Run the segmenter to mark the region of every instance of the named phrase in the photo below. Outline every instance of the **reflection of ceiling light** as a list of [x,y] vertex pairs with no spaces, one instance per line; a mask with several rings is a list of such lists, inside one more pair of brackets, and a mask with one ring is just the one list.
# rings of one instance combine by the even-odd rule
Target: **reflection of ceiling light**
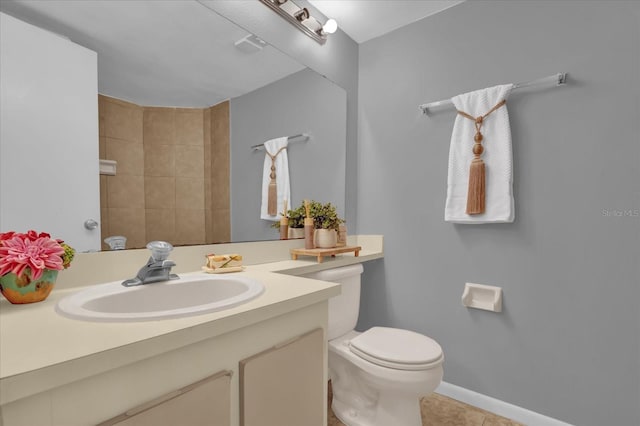
[[328,19],[322,28],[322,32],[326,33],[327,34],[332,34],[336,32],[338,25],[337,27],[337,22],[333,19]]
[[325,44],[328,34],[334,33],[337,29],[337,24],[335,20],[329,19],[323,26],[318,20],[311,16],[307,8],[302,8],[297,5],[291,0],[259,0],[303,32],[321,44]]
[[259,51],[268,44],[265,41],[253,34],[249,34],[241,39],[234,43],[235,47],[239,50],[246,53],[254,53]]

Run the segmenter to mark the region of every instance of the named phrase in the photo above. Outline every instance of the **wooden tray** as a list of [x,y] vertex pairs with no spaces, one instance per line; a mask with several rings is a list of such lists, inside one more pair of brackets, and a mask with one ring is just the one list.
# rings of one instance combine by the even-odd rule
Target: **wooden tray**
[[290,252],[293,260],[297,260],[299,255],[306,256],[312,256],[317,258],[318,263],[322,263],[324,257],[329,256],[334,257],[338,254],[353,252],[355,253],[355,257],[359,257],[359,252],[362,248],[359,246],[344,246],[346,247],[324,248],[306,249],[302,248],[290,249]]

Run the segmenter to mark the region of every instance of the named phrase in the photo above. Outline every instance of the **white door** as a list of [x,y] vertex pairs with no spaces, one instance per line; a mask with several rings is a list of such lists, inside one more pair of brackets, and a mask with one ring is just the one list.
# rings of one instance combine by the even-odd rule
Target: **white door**
[[100,227],[90,230],[85,228],[84,223],[88,218],[100,222],[97,81],[97,54],[64,38],[16,19],[0,12],[0,232],[12,231],[25,232],[30,229],[47,232],[55,238],[63,239],[78,251],[100,250]]

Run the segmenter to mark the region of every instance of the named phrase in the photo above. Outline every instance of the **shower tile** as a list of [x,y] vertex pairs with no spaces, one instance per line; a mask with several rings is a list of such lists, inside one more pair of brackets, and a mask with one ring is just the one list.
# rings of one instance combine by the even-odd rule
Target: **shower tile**
[[217,209],[212,211],[212,235],[214,243],[228,242],[231,240],[230,235],[230,209]]
[[110,235],[121,235],[126,236],[127,240],[126,248],[141,248],[146,246],[145,215],[145,209],[133,208],[108,208]]
[[148,209],[171,209],[175,208],[176,202],[176,180],[172,177],[144,177],[145,195],[145,207]]
[[176,208],[180,208],[199,209],[204,210],[204,179],[200,178],[176,178],[175,183],[175,196]]
[[177,245],[194,244],[204,244],[206,231],[205,228],[205,209],[184,209],[178,208],[176,211],[176,230],[175,241]]
[[211,144],[211,114],[210,109],[206,109],[204,110],[203,111],[203,144],[206,146]]
[[214,177],[211,183],[211,204],[213,209],[228,209],[230,204],[230,187],[229,182],[227,176],[223,175],[220,173],[214,173]]
[[108,176],[104,175],[100,175],[100,204],[101,208],[107,208],[108,206],[107,191],[107,182]]
[[229,175],[230,167],[230,162],[229,149],[228,145],[221,145],[215,144],[212,146],[211,159],[212,169],[212,173],[218,178]]
[[109,176],[107,182],[107,203],[110,208],[139,208],[143,209],[145,207],[144,178],[141,176],[115,175],[117,176]]
[[211,139],[212,143],[216,143],[216,141],[225,140],[229,140],[229,101],[225,101],[210,108],[211,126]]
[[116,171],[117,175],[125,175],[142,176],[144,173],[144,164],[145,164],[142,144],[134,144],[121,140],[109,138],[106,138],[106,157],[101,157],[111,160],[115,160],[117,163]]
[[202,146],[204,143],[204,113],[202,109],[190,109],[178,108],[175,113],[176,131],[176,143],[180,145],[191,145]]
[[212,244],[214,240],[213,239],[213,211],[210,209],[205,209],[205,244]]
[[208,209],[212,209],[212,186],[211,179],[205,178],[204,181],[204,195],[205,209],[210,210]]
[[175,108],[144,107],[143,121],[144,145],[175,145]]
[[104,130],[104,136],[107,137],[138,143],[142,143],[142,108],[134,104],[112,98],[105,98],[103,102]]
[[146,225],[146,237],[148,241],[153,241],[157,240],[173,242],[175,241],[176,234],[175,232],[176,226],[175,222],[176,218],[176,209],[151,209],[147,208],[145,211]]
[[106,137],[102,136],[100,136],[99,139],[99,158],[101,159],[105,159],[106,157]]
[[157,176],[172,177],[176,175],[175,164],[176,166],[176,147],[172,145],[145,145],[144,150],[144,176]]
[[212,149],[210,144],[205,144],[204,147],[204,174],[205,178],[211,178],[212,174],[212,157],[211,153]]
[[175,177],[183,177],[204,178],[204,146],[177,146],[175,156],[176,160],[175,165]]

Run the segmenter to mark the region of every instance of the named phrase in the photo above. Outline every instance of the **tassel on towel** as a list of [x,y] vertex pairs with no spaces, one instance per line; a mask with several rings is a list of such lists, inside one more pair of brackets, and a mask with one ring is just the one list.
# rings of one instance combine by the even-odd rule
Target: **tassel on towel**
[[482,159],[477,157],[473,159],[470,166],[468,191],[466,213],[470,215],[485,213],[485,165]]
[[277,214],[277,188],[275,171],[275,167],[273,164],[271,167],[271,172],[270,177],[271,179],[268,186],[268,205],[267,210],[269,215],[274,216]]
[[474,121],[476,132],[474,139],[475,142],[473,148],[474,159],[472,161],[470,166],[466,212],[469,215],[481,214],[485,212],[485,205],[486,191],[485,180],[486,176],[484,163],[481,156],[484,151],[482,144],[483,136],[480,130],[485,118],[502,106],[506,104],[506,100],[502,100],[484,115],[478,117],[474,117],[462,111],[457,110],[459,114]]
[[286,146],[281,148],[272,156],[267,150],[266,154],[271,158],[270,181],[268,185],[268,198],[267,209],[268,215],[273,216],[277,216],[277,202],[278,204],[277,193],[276,170],[275,161],[278,154],[286,148]]

